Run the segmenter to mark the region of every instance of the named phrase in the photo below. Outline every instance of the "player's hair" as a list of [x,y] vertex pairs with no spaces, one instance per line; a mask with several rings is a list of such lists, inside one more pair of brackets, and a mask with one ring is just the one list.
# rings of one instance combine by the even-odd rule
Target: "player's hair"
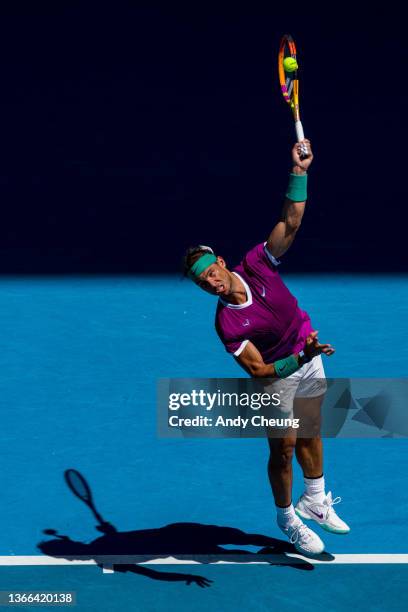
[[186,252],[183,261],[183,272],[184,276],[187,276],[188,272],[194,263],[199,259],[206,253],[215,253],[211,247],[204,245],[199,245],[195,247],[189,247]]

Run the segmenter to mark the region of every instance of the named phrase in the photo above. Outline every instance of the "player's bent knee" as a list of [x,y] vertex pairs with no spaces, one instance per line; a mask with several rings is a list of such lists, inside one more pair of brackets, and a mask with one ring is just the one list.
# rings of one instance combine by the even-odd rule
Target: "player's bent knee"
[[301,421],[300,426],[298,430],[298,438],[312,438],[314,439],[320,437],[321,433],[321,421],[320,417],[315,419],[310,419]]
[[290,466],[292,462],[296,441],[295,440],[285,441],[275,445],[271,449],[269,460],[269,464],[271,468],[278,468],[282,469],[286,468]]

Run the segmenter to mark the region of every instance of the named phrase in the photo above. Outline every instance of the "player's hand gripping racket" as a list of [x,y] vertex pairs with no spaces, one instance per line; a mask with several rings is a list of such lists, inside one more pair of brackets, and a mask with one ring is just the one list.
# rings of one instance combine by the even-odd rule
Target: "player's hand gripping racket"
[[[278,60],[279,79],[282,93],[285,100],[290,107],[292,111],[295,122],[295,126],[297,137],[297,141],[300,142],[304,140],[303,126],[300,120],[299,99],[299,90],[298,67],[296,55],[296,47],[293,38],[289,35],[284,35],[281,41],[280,46]],[[306,144],[301,145],[301,157],[307,157],[309,152]]]

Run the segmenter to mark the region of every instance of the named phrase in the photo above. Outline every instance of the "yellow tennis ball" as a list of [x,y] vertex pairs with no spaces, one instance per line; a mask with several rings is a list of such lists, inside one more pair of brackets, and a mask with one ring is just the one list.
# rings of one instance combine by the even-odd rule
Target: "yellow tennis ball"
[[298,68],[297,60],[291,57],[286,57],[283,62],[283,66],[286,72],[293,72],[297,70]]

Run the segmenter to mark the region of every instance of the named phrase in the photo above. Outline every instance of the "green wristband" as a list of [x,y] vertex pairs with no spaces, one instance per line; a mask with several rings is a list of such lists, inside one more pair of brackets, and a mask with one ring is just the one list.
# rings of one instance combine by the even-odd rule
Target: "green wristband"
[[301,202],[306,201],[307,197],[307,174],[299,175],[291,173],[290,175],[288,187],[286,195],[287,198],[295,202]]
[[273,363],[277,377],[281,378],[285,378],[297,371],[300,367],[296,358],[294,355],[290,355],[289,357],[279,360]]

